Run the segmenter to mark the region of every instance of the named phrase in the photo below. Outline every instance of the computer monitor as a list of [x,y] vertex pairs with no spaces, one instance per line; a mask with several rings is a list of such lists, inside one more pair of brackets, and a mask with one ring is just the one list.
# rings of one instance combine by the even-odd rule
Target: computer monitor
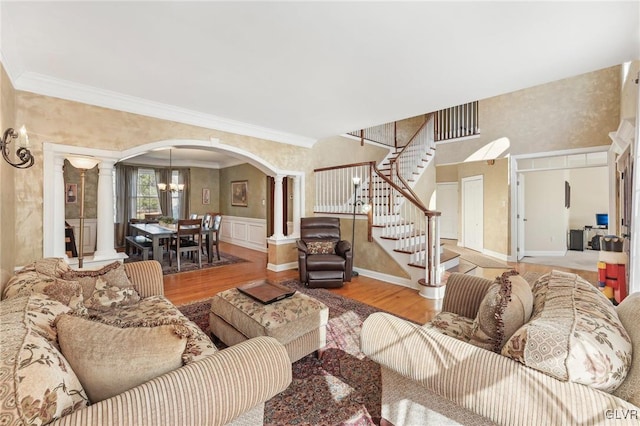
[[607,226],[608,228],[608,214],[596,214],[596,225],[599,226]]

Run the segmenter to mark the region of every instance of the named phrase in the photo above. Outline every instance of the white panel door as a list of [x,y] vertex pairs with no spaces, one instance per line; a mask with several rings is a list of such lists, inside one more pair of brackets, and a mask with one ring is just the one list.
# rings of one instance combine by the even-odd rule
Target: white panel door
[[462,179],[463,229],[463,246],[481,252],[483,248],[483,178],[481,175]]
[[441,238],[452,239],[458,240],[458,218],[458,182],[448,182],[446,183],[438,183],[436,191],[436,210],[441,212],[440,223],[440,234]]
[[525,255],[525,227],[526,223],[525,208],[525,174],[519,173],[517,180],[517,215],[516,213],[517,221],[517,245],[516,249],[517,260],[520,261]]

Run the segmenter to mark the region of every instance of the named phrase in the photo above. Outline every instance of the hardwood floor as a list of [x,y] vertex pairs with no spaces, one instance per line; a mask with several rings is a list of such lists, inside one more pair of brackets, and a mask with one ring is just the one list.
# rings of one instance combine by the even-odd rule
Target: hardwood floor
[[[219,292],[254,280],[267,279],[277,282],[299,278],[297,269],[280,272],[266,270],[267,254],[227,243],[221,241],[220,246],[221,251],[246,259],[247,262],[221,267],[164,276],[165,296],[175,304],[180,305],[195,301],[209,298]],[[363,276],[358,276],[341,288],[329,290],[422,324],[430,320],[440,309],[440,303],[418,296],[418,291]],[[553,269],[557,269],[576,273],[593,283],[597,280],[597,273],[593,272],[525,263],[508,263],[521,273],[530,272],[546,273]],[[478,268],[474,270],[476,275],[492,279],[503,273],[504,269]]]

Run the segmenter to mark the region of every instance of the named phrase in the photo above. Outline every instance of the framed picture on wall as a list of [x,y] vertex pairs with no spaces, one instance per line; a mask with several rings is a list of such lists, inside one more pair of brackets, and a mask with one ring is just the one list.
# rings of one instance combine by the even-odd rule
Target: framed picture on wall
[[202,204],[205,205],[209,205],[210,203],[210,192],[209,188],[203,188],[202,191]]
[[234,206],[248,207],[248,181],[244,180],[245,181],[231,181],[231,205]]
[[70,204],[77,203],[77,184],[73,183],[68,183],[67,185],[66,183],[65,194],[65,200],[67,204]]

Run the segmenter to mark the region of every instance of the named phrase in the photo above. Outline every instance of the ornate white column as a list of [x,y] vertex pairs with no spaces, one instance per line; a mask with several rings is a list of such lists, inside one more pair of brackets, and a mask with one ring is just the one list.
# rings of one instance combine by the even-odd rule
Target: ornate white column
[[113,215],[114,209],[113,178],[113,174],[115,161],[111,160],[102,160],[98,166],[99,169],[97,195],[97,235],[96,250],[93,257],[95,261],[106,259],[112,259],[116,253],[114,246],[114,219]]
[[300,233],[301,204],[301,200],[300,193],[301,195],[300,186],[301,177],[296,175],[297,176],[293,176],[293,231],[293,236],[299,237]]
[[52,231],[52,237],[53,241],[52,246],[53,251],[50,253],[45,252],[45,256],[68,258],[66,254],[65,231],[65,190],[64,173],[63,169],[65,157],[63,155],[55,154],[53,160],[53,193],[54,201],[53,216],[51,219],[50,224]]
[[280,239],[284,238],[283,226],[282,222],[284,217],[283,212],[283,183],[284,175],[276,175],[274,179],[275,184],[274,191],[274,233],[272,237],[274,239]]

